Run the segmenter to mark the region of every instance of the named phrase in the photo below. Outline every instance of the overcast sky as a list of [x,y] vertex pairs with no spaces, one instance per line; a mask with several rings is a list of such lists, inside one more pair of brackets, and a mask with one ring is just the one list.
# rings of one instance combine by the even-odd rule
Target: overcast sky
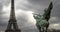
[[[54,1],[50,0],[15,0],[15,9],[16,17],[18,24],[19,28],[24,32],[28,31],[29,32],[37,32],[38,31],[35,25],[36,23],[35,19],[33,17],[32,13],[38,13],[43,14],[45,12],[43,10],[48,7],[50,2],[52,1],[53,3],[53,8],[51,12],[51,17],[49,21],[50,23],[50,24],[49,28],[53,29],[51,28],[56,29],[60,29],[60,25],[59,27],[60,23],[60,16],[59,18],[60,14],[60,10],[59,12],[60,8],[60,0],[52,0]],[[11,3],[10,0],[0,0],[0,30],[5,30],[7,26],[9,18],[10,12]]]

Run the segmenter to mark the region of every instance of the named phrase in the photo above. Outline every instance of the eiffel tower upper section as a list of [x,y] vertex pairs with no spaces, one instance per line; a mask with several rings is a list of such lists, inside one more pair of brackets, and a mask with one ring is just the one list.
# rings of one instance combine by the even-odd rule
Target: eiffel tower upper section
[[15,19],[16,21],[15,14],[14,4],[14,0],[11,0],[11,9],[10,20],[11,20]]

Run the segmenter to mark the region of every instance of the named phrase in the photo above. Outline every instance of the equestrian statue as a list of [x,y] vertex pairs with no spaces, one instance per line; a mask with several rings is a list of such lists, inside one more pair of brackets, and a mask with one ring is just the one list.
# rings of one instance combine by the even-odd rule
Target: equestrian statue
[[51,11],[53,7],[52,3],[52,1],[47,9],[44,9],[44,14],[42,15],[33,13],[34,20],[35,18],[36,20],[36,24],[37,28],[39,31],[40,32],[47,32],[49,26],[49,22],[48,22],[50,18]]

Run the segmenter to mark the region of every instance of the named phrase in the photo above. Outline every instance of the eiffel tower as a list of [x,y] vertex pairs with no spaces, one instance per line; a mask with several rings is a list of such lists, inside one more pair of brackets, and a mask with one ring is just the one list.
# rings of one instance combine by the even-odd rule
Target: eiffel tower
[[6,32],[21,32],[21,31],[18,27],[17,22],[15,17],[15,13],[14,4],[14,0],[11,0],[11,11],[9,20],[7,28],[5,31]]

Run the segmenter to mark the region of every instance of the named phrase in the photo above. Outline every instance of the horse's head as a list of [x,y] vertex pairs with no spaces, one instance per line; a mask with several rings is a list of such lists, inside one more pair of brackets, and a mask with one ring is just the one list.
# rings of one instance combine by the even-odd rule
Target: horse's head
[[36,19],[40,19],[40,15],[38,14],[33,14],[33,17]]

